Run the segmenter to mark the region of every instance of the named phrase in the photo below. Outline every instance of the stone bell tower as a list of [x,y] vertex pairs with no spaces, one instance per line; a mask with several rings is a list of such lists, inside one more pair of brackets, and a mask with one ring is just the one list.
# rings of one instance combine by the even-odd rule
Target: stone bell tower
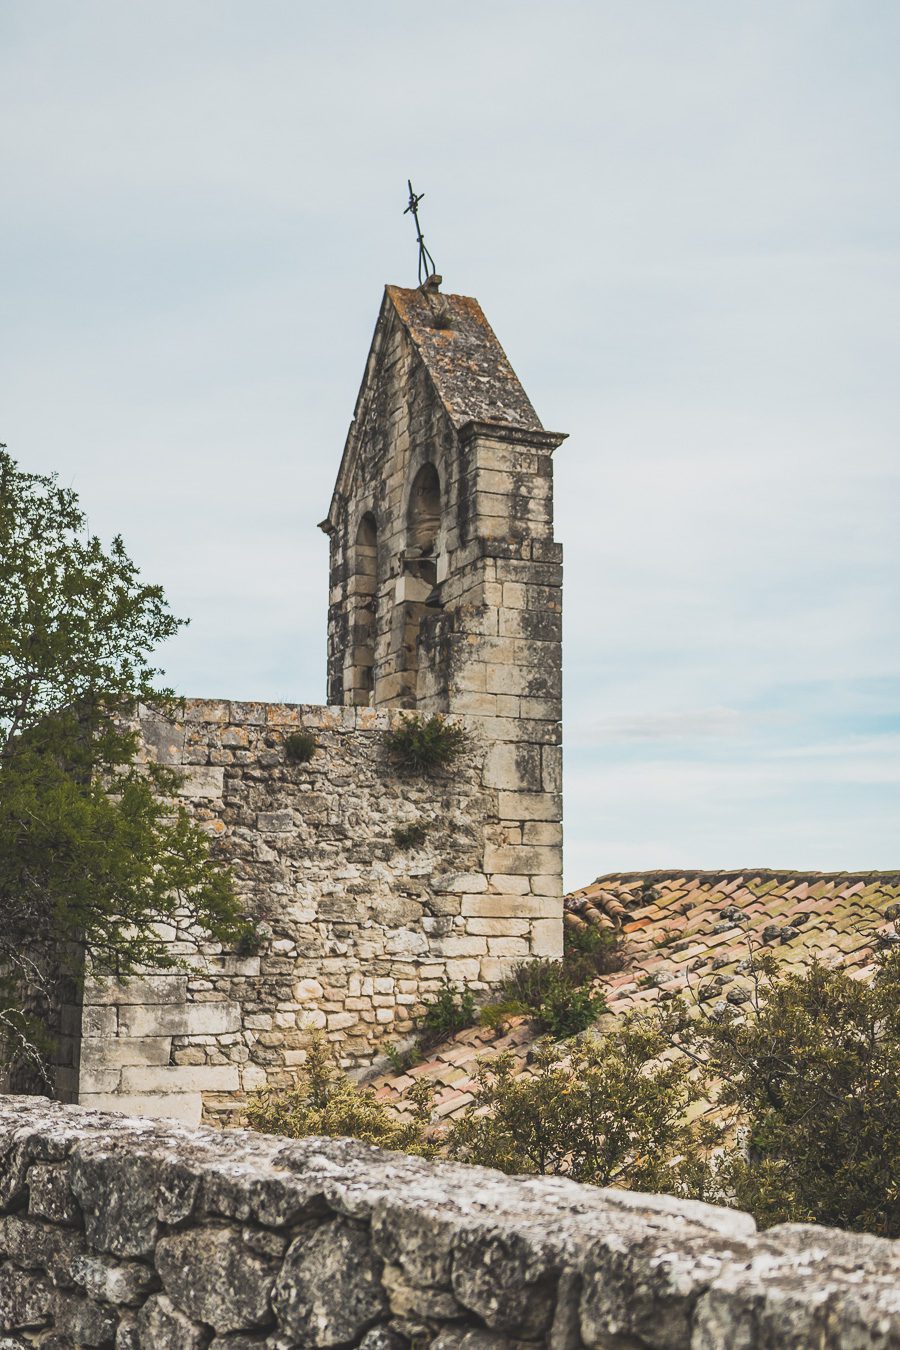
[[498,884],[547,898],[561,895],[561,547],[553,538],[552,453],[565,437],[545,430],[476,300],[439,292],[439,276],[417,289],[386,288],[328,516],[322,527],[330,536],[331,556],[328,638],[328,703],[398,708],[463,717],[485,742],[484,786],[499,793],[484,870],[503,879]]

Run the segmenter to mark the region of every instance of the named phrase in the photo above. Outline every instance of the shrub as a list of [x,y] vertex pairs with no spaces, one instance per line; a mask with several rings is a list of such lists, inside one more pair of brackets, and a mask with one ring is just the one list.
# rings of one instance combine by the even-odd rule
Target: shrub
[[414,1107],[412,1118],[402,1120],[391,1114],[370,1089],[356,1085],[338,1068],[327,1044],[321,1037],[314,1037],[309,1047],[306,1061],[294,1086],[287,1090],[264,1088],[249,1095],[246,1111],[248,1124],[255,1130],[296,1138],[314,1135],[333,1137],[353,1137],[384,1148],[433,1157],[436,1148],[426,1140],[425,1131],[430,1115],[431,1088],[425,1083],[419,1083],[407,1094]]
[[387,733],[387,742],[389,749],[401,766],[411,771],[420,773],[449,765],[463,751],[468,737],[462,727],[449,721],[438,713],[426,719],[414,713],[405,717],[399,726]]
[[284,745],[286,758],[289,762],[301,764],[310,762],[317,748],[317,742],[315,736],[310,731],[300,730],[290,734],[285,738]]
[[609,927],[598,927],[593,925],[577,926],[566,923],[564,927],[564,965],[574,983],[585,983],[595,978],[621,969],[624,963],[623,941],[619,930]]
[[553,960],[537,959],[519,964],[501,987],[501,999],[481,1010],[481,1020],[490,1026],[494,1018],[500,1022],[515,1009],[533,1018],[538,1031],[558,1040],[579,1034],[593,1024],[607,1007],[602,990],[580,980],[580,972]]
[[750,1210],[762,1226],[788,1221],[809,1221],[900,1237],[900,1110],[900,953],[893,951],[883,958],[871,984],[817,963],[801,974],[779,975],[776,959],[767,954],[753,957],[758,997],[737,1016],[717,1021],[699,1017],[688,1031],[688,1048],[700,1046],[714,1074],[723,1081],[720,1104],[733,1107],[743,1125],[743,1147],[729,1154],[721,1169],[721,1179],[736,1204]]
[[477,1014],[474,997],[470,990],[464,989],[458,992],[445,975],[436,997],[425,1006],[425,1010],[419,1022],[419,1048],[424,1051],[429,1049],[475,1023]]
[[666,1044],[657,1030],[631,1021],[607,1038],[591,1038],[564,1048],[544,1043],[537,1051],[530,1071],[517,1076],[513,1056],[500,1056],[479,1068],[475,1096],[462,1117],[453,1123],[445,1140],[448,1156],[515,1174],[554,1174],[597,1185],[620,1185],[639,1190],[675,1189],[680,1186],[679,1160],[697,1150],[697,1132],[683,1121],[686,1109],[698,1096],[687,1059],[654,1063]]
[[419,821],[397,826],[393,831],[393,839],[396,845],[401,848],[412,848],[421,846],[427,837],[428,829],[424,822]]

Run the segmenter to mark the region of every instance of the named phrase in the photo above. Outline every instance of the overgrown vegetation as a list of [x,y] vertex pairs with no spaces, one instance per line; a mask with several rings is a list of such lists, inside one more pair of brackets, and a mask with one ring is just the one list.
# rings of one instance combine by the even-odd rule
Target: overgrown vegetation
[[178,963],[155,926],[172,921],[175,911],[225,942],[238,940],[244,926],[228,873],[211,861],[207,837],[174,800],[179,777],[168,767],[134,764],[139,738],[128,720],[140,701],[169,714],[178,708],[171,691],[160,686],[149,653],[180,628],[159,587],[142,582],[119,537],[107,549],[89,531],[75,494],[51,478],[25,473],[0,446],[0,967],[6,976],[0,995],[0,1054],[24,1082],[42,1074],[43,1047],[21,1001],[24,986],[38,1007],[51,1008],[60,969],[77,978],[85,953],[97,969],[127,974],[143,963],[162,968]]
[[298,764],[304,764],[311,761],[317,748],[317,739],[310,731],[300,730],[289,734],[284,741],[285,756],[288,762]]
[[504,1055],[480,1066],[474,1101],[448,1131],[446,1150],[450,1157],[497,1168],[508,1173],[554,1174],[597,1185],[620,1185],[639,1190],[673,1190],[681,1185],[681,1162],[698,1147],[697,1128],[685,1123],[685,1111],[696,1095],[687,1060],[657,1061],[666,1044],[657,1028],[629,1021],[612,1036],[586,1038],[565,1047],[546,1042],[539,1047],[527,1074],[516,1074],[512,1055]]
[[392,833],[393,840],[397,847],[405,849],[420,847],[425,841],[428,835],[428,827],[423,821],[415,821],[410,823],[395,827]]
[[803,974],[778,975],[777,959],[767,952],[754,954],[755,997],[743,1010],[722,1020],[705,1017],[677,1026],[674,1038],[689,1053],[700,1053],[722,1085],[719,1100],[739,1125],[741,1146],[726,1155],[717,1171],[719,1193],[752,1212],[762,1226],[789,1221],[809,1221],[900,1237],[900,951],[889,949],[879,962],[875,979],[870,984],[814,962]]
[[[892,947],[880,958],[875,979],[867,984],[844,972],[813,964],[802,974],[781,975],[772,954],[755,952],[750,959],[753,996],[743,1005],[710,1013],[702,999],[666,1002],[650,1013],[623,1020],[606,1035],[592,1034],[567,1043],[539,1042],[525,1066],[506,1054],[480,1066],[474,1098],[450,1126],[428,1125],[428,1088],[416,1083],[413,1119],[394,1124],[398,1135],[371,1124],[372,1094],[351,1084],[352,1106],[339,1094],[327,1119],[301,1113],[303,1128],[351,1133],[396,1147],[432,1152],[517,1173],[564,1175],[579,1181],[664,1191],[747,1208],[762,1226],[789,1221],[810,1221],[900,1237],[900,951]],[[461,1016],[462,997],[448,987],[432,1020],[435,1034],[450,1034]],[[253,1116],[260,1128],[295,1130],[294,1115],[271,1101],[266,1114]]]
[[425,1005],[425,1010],[418,1024],[418,1049],[425,1052],[464,1029],[474,1024],[477,1017],[477,1008],[473,993],[465,988],[458,990],[445,975],[436,996]]
[[295,1138],[310,1136],[353,1137],[384,1148],[429,1156],[436,1154],[436,1145],[426,1138],[425,1128],[430,1114],[431,1094],[427,1084],[418,1084],[409,1093],[414,1112],[409,1120],[401,1121],[381,1104],[369,1089],[359,1087],[337,1068],[329,1046],[322,1037],[313,1037],[307,1052],[307,1058],[293,1087],[284,1091],[266,1088],[251,1094],[246,1107],[247,1122],[254,1129]]
[[538,1032],[556,1041],[578,1034],[593,1024],[606,1008],[603,990],[575,979],[563,963],[550,960],[536,959],[519,964],[501,987],[499,1000],[487,1005],[482,1011],[482,1021],[491,1026],[511,1015],[523,1015],[532,1019]]
[[540,959],[520,963],[500,988],[499,997],[481,1008],[480,1019],[484,1025],[499,1026],[512,1015],[531,1017],[539,1034],[558,1040],[576,1035],[593,1025],[607,1008],[602,988],[595,983],[598,977],[620,967],[623,961],[621,940],[617,931],[610,928],[566,925],[564,929],[564,950],[562,962]]
[[438,714],[425,718],[417,714],[407,714],[399,725],[385,735],[388,749],[400,766],[411,772],[422,773],[449,766],[464,750],[468,738],[463,727]]

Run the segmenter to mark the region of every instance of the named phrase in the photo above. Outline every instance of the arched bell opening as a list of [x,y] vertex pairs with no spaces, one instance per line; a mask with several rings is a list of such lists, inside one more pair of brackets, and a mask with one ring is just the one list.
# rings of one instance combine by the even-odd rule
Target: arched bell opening
[[396,617],[400,626],[402,654],[401,659],[403,675],[401,698],[407,706],[415,706],[426,693],[422,679],[420,648],[427,621],[439,612],[438,564],[441,545],[442,519],[440,477],[434,463],[426,462],[417,471],[410,485],[406,515],[406,541],[402,562],[402,588],[399,594],[402,603]]
[[378,571],[378,536],[375,516],[367,511],[360,519],[353,548],[350,584],[350,639],[344,680],[345,702],[365,706],[373,702]]

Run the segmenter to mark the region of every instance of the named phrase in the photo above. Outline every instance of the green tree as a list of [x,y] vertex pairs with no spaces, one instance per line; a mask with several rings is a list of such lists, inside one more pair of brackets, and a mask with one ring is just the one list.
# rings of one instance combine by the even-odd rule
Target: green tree
[[802,974],[779,975],[776,960],[767,954],[753,956],[758,996],[738,1014],[720,1019],[696,1019],[687,1034],[687,1048],[701,1051],[721,1085],[718,1104],[737,1113],[739,1146],[718,1162],[717,1183],[722,1196],[752,1212],[762,1226],[785,1221],[809,1221],[900,1237],[900,953],[892,949],[880,960],[874,980],[865,982],[844,971],[814,963]]
[[670,1190],[680,1185],[679,1164],[700,1148],[697,1131],[684,1120],[687,1109],[702,1093],[690,1063],[682,1055],[660,1060],[667,1043],[655,1027],[628,1020],[608,1036],[588,1036],[565,1045],[541,1043],[529,1071],[517,1074],[512,1056],[504,1055],[481,1065],[475,1097],[462,1117],[452,1124],[445,1143],[449,1156],[516,1174],[558,1174],[596,1185],[619,1185],[638,1190]]
[[75,494],[50,477],[27,474],[0,446],[0,964],[6,997],[0,999],[0,1033],[7,1062],[24,1057],[36,1065],[42,1051],[19,997],[27,987],[32,1003],[52,1002],[52,984],[62,964],[76,973],[86,953],[96,969],[127,974],[143,963],[164,967],[176,963],[154,926],[171,919],[175,910],[223,941],[236,938],[243,927],[229,874],[210,859],[206,838],[174,800],[178,775],[162,766],[135,764],[138,739],[131,719],[139,701],[170,712],[176,707],[171,692],[159,686],[149,654],[182,625],[169,611],[161,587],[143,584],[119,537],[107,549],[89,530]]

